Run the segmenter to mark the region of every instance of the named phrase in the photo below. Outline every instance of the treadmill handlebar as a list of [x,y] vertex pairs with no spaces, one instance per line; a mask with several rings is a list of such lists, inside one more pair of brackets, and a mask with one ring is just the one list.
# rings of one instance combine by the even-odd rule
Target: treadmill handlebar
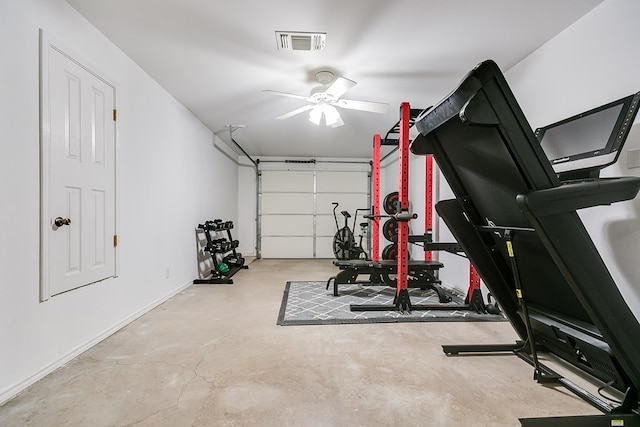
[[616,178],[602,178],[586,180],[582,182],[573,182],[569,184],[517,195],[516,200],[523,210],[532,212],[537,216],[544,216],[573,211],[584,208],[601,205],[608,205],[616,202],[634,199],[640,190],[640,177],[618,177]]

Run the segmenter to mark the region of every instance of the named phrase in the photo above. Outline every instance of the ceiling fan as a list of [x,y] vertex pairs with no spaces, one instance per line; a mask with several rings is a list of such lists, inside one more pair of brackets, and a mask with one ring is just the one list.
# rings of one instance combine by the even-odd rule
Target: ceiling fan
[[340,76],[334,79],[334,73],[327,71],[319,71],[315,76],[317,81],[322,85],[312,89],[309,96],[300,95],[270,90],[265,90],[262,92],[267,92],[282,96],[305,100],[311,104],[297,109],[275,118],[281,120],[289,118],[306,111],[310,110],[309,119],[312,123],[319,125],[323,117],[327,126],[336,127],[345,125],[336,107],[371,112],[385,114],[388,110],[390,104],[384,103],[341,99],[339,98],[358,83]]

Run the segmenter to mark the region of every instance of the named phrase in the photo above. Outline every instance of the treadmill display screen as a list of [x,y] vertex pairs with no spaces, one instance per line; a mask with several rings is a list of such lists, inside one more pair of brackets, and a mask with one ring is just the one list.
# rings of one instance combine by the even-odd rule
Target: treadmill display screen
[[615,162],[625,141],[637,111],[638,98],[636,94],[621,99],[538,129],[535,132],[543,150],[550,161],[556,173],[588,169],[599,170]]

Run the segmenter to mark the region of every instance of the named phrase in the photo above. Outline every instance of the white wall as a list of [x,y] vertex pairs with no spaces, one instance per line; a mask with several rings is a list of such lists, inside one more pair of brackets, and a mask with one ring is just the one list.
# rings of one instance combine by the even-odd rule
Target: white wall
[[[3,0],[0,4],[0,45],[3,60],[0,69],[0,167],[1,197],[0,222],[3,226],[0,256],[0,403],[190,283],[197,275],[195,229],[198,222],[219,217],[236,221],[238,206],[237,180],[238,172],[237,157],[191,114],[63,0]],[[40,27],[117,85],[119,172],[119,277],[56,296],[43,303],[39,302],[39,74],[38,33]],[[167,267],[171,274],[165,278]]]
[[[640,30],[636,20],[640,15],[640,3],[636,0],[606,0],[581,19],[512,68],[505,75],[533,129],[548,124],[627,95],[640,91],[640,57],[638,50]],[[586,209],[579,213],[622,293],[636,315],[640,320],[640,264],[637,257],[640,252],[640,197],[632,201],[618,203],[610,206]],[[640,119],[637,118],[624,148],[617,163],[603,171],[602,176],[640,176],[640,168],[627,168],[628,151],[640,149]]]

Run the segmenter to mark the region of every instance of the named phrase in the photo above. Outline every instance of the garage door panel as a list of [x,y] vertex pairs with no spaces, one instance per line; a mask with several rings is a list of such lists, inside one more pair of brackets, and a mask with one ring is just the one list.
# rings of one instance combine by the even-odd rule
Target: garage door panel
[[313,214],[313,194],[295,193],[263,193],[262,198],[262,214]]
[[[317,216],[316,221],[316,236],[334,236],[337,231],[335,222],[332,216],[323,215],[321,216]],[[360,223],[368,223],[368,220],[364,219],[361,215],[359,215],[354,230],[353,217],[348,219],[348,225],[351,230],[356,237],[361,234],[360,227]],[[338,220],[338,225],[341,229],[344,225],[344,220],[341,215]]]
[[355,193],[343,194],[339,194],[335,193],[331,194],[322,193],[317,195],[316,214],[333,214],[333,202],[338,202],[339,205],[336,211],[340,218],[341,217],[340,212],[346,209],[352,216],[355,212],[355,209],[360,209],[369,208],[368,203],[368,198],[366,193],[354,194]]
[[[334,236],[337,230],[335,222],[333,216],[325,215],[318,215],[316,218],[316,232],[317,236]],[[344,224],[343,216],[338,214],[339,215],[338,220],[339,227],[342,227]],[[351,228],[351,221],[350,226]]]
[[262,171],[262,192],[313,192],[314,184],[313,171]]
[[368,187],[368,173],[364,172],[352,172],[348,171],[340,172],[323,172],[319,171],[317,174],[316,188],[318,193],[328,192],[331,193],[338,193],[343,192],[348,193],[352,192],[353,193],[361,192]]
[[333,237],[316,237],[316,258],[334,258],[333,247]]
[[313,237],[272,237],[266,236],[262,238],[262,256],[265,258],[313,258]]
[[263,230],[268,230],[262,235],[266,235],[277,236],[311,236],[310,230],[311,232],[313,229],[313,215],[264,215],[262,219],[262,226]]
[[[344,218],[339,212],[346,209],[352,216],[356,209],[368,208],[368,172],[316,170],[312,171],[271,170],[261,172],[260,199],[260,253],[263,258],[333,258],[332,242],[336,229],[333,217],[333,202],[339,202],[338,215],[340,227],[344,226]],[[364,222],[362,215],[366,212],[360,212],[357,222]],[[353,226],[353,218],[350,218],[349,227]],[[359,227],[357,223],[355,234],[359,234]]]

